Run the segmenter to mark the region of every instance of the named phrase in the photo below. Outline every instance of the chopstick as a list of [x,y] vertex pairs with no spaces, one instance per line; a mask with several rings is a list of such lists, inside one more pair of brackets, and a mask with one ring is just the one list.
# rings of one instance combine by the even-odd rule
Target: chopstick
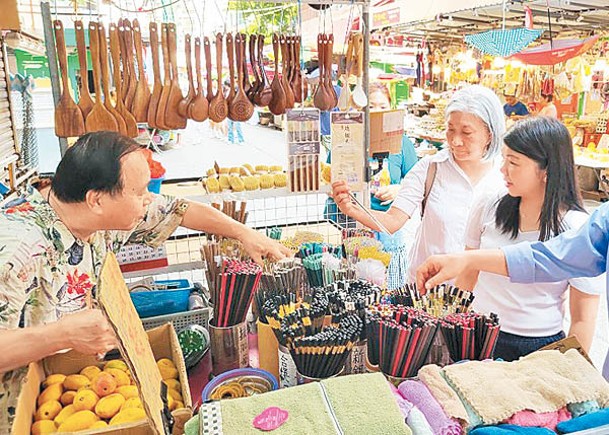
[[349,192],[349,195],[353,202],[359,206],[366,214],[377,226],[381,231],[382,232],[388,234],[392,234],[370,211],[359,202],[352,192]]

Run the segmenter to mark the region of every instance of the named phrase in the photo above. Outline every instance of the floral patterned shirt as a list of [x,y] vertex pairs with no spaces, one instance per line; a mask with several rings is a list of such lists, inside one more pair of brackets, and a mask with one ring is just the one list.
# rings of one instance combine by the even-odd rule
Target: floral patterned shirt
[[[94,295],[98,275],[107,252],[117,253],[125,243],[141,243],[156,247],[166,240],[180,224],[188,206],[188,202],[155,194],[143,221],[132,231],[99,231],[84,242],[75,238],[57,216],[53,209],[37,190],[30,188],[25,194],[5,205],[0,211],[0,329],[34,326],[56,321],[65,314],[84,309],[88,298]],[[17,400],[28,367],[0,374],[0,433],[10,433]]]

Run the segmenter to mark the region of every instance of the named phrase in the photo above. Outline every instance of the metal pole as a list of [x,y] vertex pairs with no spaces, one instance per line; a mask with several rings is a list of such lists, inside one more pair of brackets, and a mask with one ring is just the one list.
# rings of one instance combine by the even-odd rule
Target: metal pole
[[[370,53],[369,49],[370,43],[369,2],[365,1],[362,5],[362,17],[361,21],[362,25],[364,45],[363,52],[363,88],[366,95],[369,96],[369,67]],[[370,116],[369,105],[368,103],[364,109],[364,155],[365,173],[366,185],[364,189],[364,203],[366,207],[370,207],[369,181],[370,181],[370,168],[368,163],[368,159],[370,146]]]
[[[59,102],[61,91],[59,81],[60,73],[59,75],[56,53],[56,49],[54,39],[54,35],[51,16],[50,6],[49,2],[44,1],[40,3],[44,32],[46,52],[49,62],[50,79],[54,103],[56,107]],[[66,138],[58,138],[59,140],[60,151],[62,158],[67,150],[68,146]]]

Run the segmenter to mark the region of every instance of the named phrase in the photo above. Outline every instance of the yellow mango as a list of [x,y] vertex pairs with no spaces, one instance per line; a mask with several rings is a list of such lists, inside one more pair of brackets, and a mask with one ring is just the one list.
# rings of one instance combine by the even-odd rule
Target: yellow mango
[[139,397],[138,390],[137,386],[129,385],[125,386],[121,386],[115,391],[120,394],[126,399],[132,398],[135,397]]
[[167,358],[162,358],[157,361],[157,366],[162,367],[160,366],[169,367],[176,369],[176,367],[173,361]]
[[176,401],[170,396],[168,394],[167,399],[167,405],[170,411],[172,411],[176,409],[175,404],[176,406]]
[[86,376],[79,374],[74,374],[66,377],[63,383],[64,388],[67,390],[76,391],[83,387],[85,387],[91,383],[90,379]]
[[76,396],[77,392],[73,391],[67,391],[62,394],[60,401],[62,405],[67,406],[73,403],[74,397]]
[[76,410],[73,405],[69,405],[65,407],[64,407],[55,418],[54,421],[57,426],[59,426],[65,422],[65,420],[76,412]]
[[95,413],[101,418],[106,419],[110,419],[120,411],[122,406],[125,402],[125,398],[121,395],[117,393],[114,393],[99,400],[95,408]]
[[175,407],[176,411],[178,409],[186,408],[185,407],[184,403],[180,401],[176,401]]
[[52,401],[59,401],[63,392],[63,385],[60,383],[50,384],[47,388],[46,387],[43,391],[39,396],[37,402],[40,407],[44,402]]
[[120,424],[125,423],[134,422],[146,419],[146,414],[144,410],[140,408],[128,408],[121,411],[112,418],[110,422],[110,425]]
[[90,411],[94,409],[99,399],[98,395],[94,391],[90,390],[83,390],[78,392],[74,398],[73,404],[76,411],[86,410]]
[[37,421],[32,425],[31,430],[32,435],[37,435],[44,434],[53,433],[57,432],[57,428],[54,422],[50,420],[41,420]]
[[62,405],[59,401],[52,400],[45,402],[40,406],[36,412],[35,417],[35,421],[42,420],[52,420],[59,414],[62,409]]
[[102,420],[96,422],[87,429],[99,429],[108,427],[108,423]]
[[59,384],[63,383],[66,378],[66,375],[60,374],[53,374],[51,375],[50,375],[44,380],[42,384],[43,388],[46,388],[51,385],[55,384]]
[[143,409],[143,405],[139,397],[137,398],[133,397],[126,400],[124,404],[122,405],[121,410],[121,411],[125,409],[132,408],[139,408]]
[[95,422],[100,421],[96,414],[91,411],[87,410],[83,410],[77,412],[73,414],[64,421],[58,428],[58,432],[74,432],[87,429],[91,427]]
[[83,368],[80,373],[81,375],[86,376],[91,382],[94,378],[94,377],[101,373],[101,369],[99,367],[95,366],[90,366]]
[[126,385],[130,385],[130,381],[129,377],[126,373],[126,372],[120,369],[114,368],[108,368],[104,370],[104,372],[109,373],[113,376],[116,382],[117,387],[125,386]]
[[179,373],[178,375],[178,370],[174,367],[170,367],[166,365],[158,365],[159,370],[161,374],[163,380],[174,379],[178,379]]
[[168,389],[168,395],[174,399],[176,401],[183,401],[183,399],[181,393],[173,389]]
[[179,380],[175,379],[168,379],[164,381],[168,388],[174,390],[178,392],[181,392],[181,384]]
[[107,362],[104,366],[104,371],[106,371],[110,368],[119,369],[125,372],[129,369],[127,365],[124,361],[120,360],[112,360]]

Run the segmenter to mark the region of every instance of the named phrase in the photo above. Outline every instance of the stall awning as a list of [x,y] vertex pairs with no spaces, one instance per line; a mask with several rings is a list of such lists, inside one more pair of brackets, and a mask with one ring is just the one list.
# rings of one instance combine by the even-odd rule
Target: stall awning
[[554,65],[563,62],[580,55],[592,48],[599,38],[599,34],[585,39],[562,39],[554,40],[552,44],[548,43],[532,48],[523,50],[512,57],[526,64],[535,65]]
[[396,0],[394,3],[386,4],[379,8],[373,8],[373,14],[378,11],[394,8],[398,6],[402,8],[400,24],[432,20],[440,14],[448,14],[455,12],[477,8],[502,4],[502,0],[460,0],[456,2],[453,0],[430,0],[417,2],[411,1],[402,1]]

